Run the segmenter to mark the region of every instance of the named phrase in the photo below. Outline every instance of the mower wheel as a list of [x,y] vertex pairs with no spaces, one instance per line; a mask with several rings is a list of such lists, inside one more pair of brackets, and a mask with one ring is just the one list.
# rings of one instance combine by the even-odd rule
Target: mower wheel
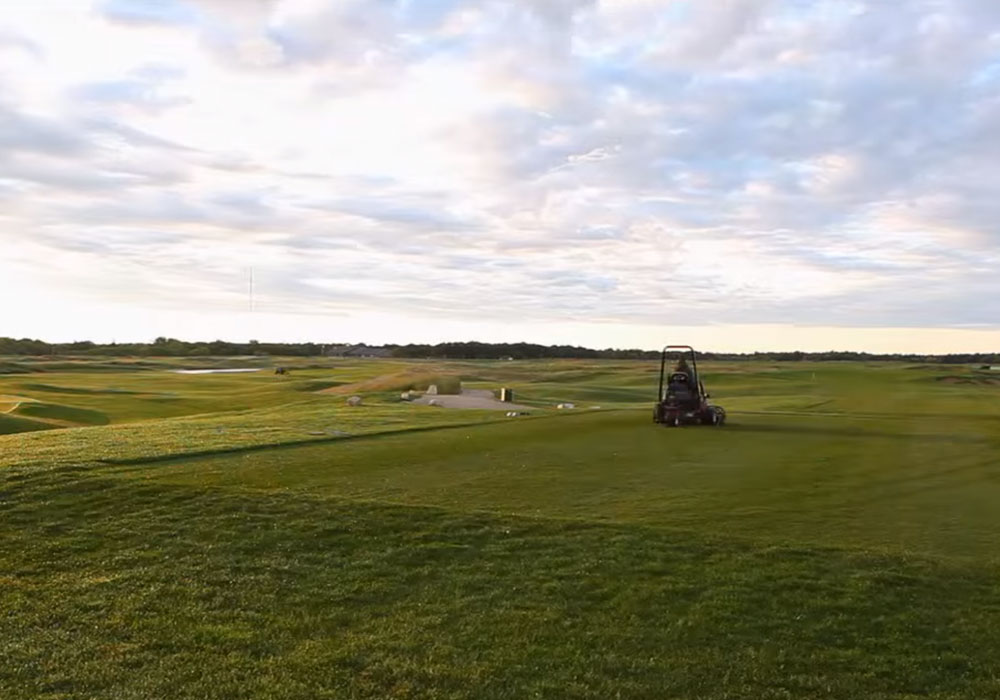
[[715,417],[715,421],[714,425],[719,426],[724,426],[726,419],[726,413],[724,409],[720,407],[713,407],[713,413]]

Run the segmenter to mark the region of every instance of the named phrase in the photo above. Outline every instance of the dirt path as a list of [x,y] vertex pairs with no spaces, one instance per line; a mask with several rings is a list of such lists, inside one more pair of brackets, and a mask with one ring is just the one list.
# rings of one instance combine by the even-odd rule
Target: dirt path
[[425,395],[418,399],[413,400],[412,403],[422,405],[428,405],[431,400],[435,400],[438,405],[446,408],[492,410],[521,411],[531,411],[532,407],[497,400],[492,392],[488,390],[466,389],[459,394]]

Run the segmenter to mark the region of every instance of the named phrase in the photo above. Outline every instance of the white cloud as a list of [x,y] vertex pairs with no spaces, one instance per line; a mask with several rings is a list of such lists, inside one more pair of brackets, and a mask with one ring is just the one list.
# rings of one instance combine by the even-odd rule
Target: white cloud
[[99,305],[130,304],[193,315],[241,308],[244,270],[256,266],[273,313],[394,314],[399,318],[472,319],[505,331],[590,323],[590,344],[615,344],[612,322],[633,329],[680,323],[946,327],[1000,323],[1000,206],[996,191],[1000,69],[1000,18],[994,3],[939,0],[928,3],[646,0],[550,3],[441,0],[379,3],[308,0],[107,0],[90,5],[66,1],[58,13],[23,2],[11,8],[0,27],[0,189],[6,269],[26,293]]

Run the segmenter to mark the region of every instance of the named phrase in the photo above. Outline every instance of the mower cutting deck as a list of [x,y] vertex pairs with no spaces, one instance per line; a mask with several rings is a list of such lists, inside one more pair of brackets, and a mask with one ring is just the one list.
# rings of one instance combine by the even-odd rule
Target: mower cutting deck
[[[706,392],[698,374],[694,349],[690,346],[680,345],[667,345],[662,351],[659,383],[658,400],[654,410],[653,418],[655,423],[676,427],[687,424],[696,424],[720,426],[724,424],[726,416],[725,411],[722,407],[707,403],[710,395]],[[680,357],[673,369],[667,372],[667,359],[670,352],[676,352]]]

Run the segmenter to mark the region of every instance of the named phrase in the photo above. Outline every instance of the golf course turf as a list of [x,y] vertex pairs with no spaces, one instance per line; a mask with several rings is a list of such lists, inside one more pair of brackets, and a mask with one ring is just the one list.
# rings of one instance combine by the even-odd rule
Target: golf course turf
[[[650,421],[656,368],[645,362],[413,362],[423,372],[460,376],[473,388],[513,387],[518,400],[538,408],[528,417],[411,405],[389,389],[366,394],[363,406],[350,409],[335,389],[410,370],[407,362],[329,360],[329,367],[291,367],[291,374],[176,375],[174,361],[91,371],[86,360],[0,378],[0,393],[67,408],[3,414],[26,431],[0,437],[0,698],[1000,698],[1000,388],[972,368],[849,363],[703,363],[705,384],[730,415],[727,427],[663,428]],[[577,404],[574,411],[553,410],[563,401]]]

